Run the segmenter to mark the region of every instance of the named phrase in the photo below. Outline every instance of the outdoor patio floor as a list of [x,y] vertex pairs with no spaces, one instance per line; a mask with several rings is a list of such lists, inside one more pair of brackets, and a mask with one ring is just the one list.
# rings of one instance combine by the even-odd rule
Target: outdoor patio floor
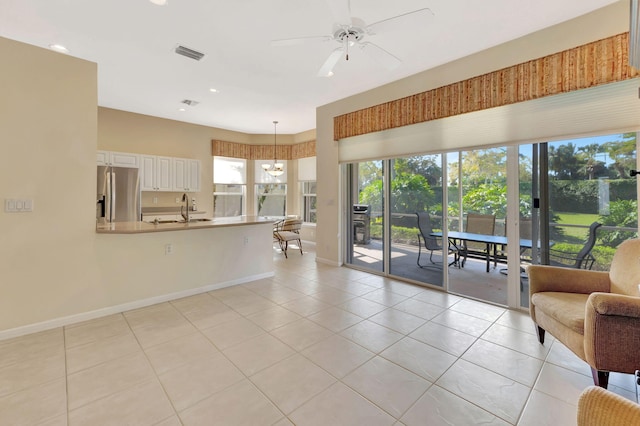
[[[507,275],[500,271],[506,269],[506,264],[498,263],[496,268],[492,262],[489,272],[486,272],[486,260],[468,258],[463,269],[454,265],[448,266],[449,292],[502,305],[507,305]],[[390,271],[391,275],[409,280],[441,287],[443,286],[442,256],[440,252],[434,252],[433,257],[434,264],[429,261],[429,251],[423,250],[420,260],[420,264],[427,266],[422,268],[417,265],[418,253],[418,247],[413,245],[393,243],[392,248]],[[354,245],[353,260],[353,265],[359,268],[381,272],[383,268],[382,251],[382,241],[372,239],[367,245]],[[528,280],[525,276],[521,276],[521,287],[523,291],[528,291]],[[447,263],[453,262],[453,253],[447,257]],[[528,294],[522,294],[523,300],[528,300]]]

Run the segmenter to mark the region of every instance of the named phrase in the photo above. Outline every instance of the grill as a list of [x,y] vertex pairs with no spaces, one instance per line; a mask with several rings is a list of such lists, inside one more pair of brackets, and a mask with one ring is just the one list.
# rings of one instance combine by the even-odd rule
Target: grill
[[370,243],[370,224],[371,206],[362,204],[354,204],[353,207],[352,219],[353,227],[353,240],[355,244],[361,244],[365,245]]

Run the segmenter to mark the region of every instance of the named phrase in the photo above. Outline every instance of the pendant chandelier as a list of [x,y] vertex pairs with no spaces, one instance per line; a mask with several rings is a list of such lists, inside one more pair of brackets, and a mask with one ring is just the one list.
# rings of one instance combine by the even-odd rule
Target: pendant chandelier
[[272,176],[276,177],[281,176],[284,172],[284,163],[277,163],[276,139],[276,128],[279,121],[273,121],[274,125],[274,159],[273,164],[267,163],[262,164],[262,168],[263,168],[265,172]]

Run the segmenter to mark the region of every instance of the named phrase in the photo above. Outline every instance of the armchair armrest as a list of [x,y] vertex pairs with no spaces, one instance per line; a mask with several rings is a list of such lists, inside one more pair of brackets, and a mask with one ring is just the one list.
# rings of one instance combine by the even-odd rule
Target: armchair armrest
[[637,318],[640,322],[640,297],[631,296],[612,293],[595,293],[589,296],[587,306],[594,310],[599,315],[620,316],[624,317]]
[[541,292],[558,292],[587,294],[595,292],[608,292],[610,288],[609,272],[584,270],[544,265],[531,265],[526,269],[529,276],[530,294]]
[[585,360],[594,368],[601,371],[613,371],[632,374],[640,364],[640,351],[638,351],[638,342],[640,342],[640,297],[629,296],[612,293],[594,293],[589,296],[585,308],[584,339]]

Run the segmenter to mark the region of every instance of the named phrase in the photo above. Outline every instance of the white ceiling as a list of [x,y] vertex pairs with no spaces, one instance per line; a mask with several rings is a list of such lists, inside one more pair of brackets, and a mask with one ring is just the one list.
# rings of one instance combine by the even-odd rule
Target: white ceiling
[[[0,36],[47,48],[55,43],[67,46],[70,55],[98,63],[98,97],[100,106],[248,133],[273,133],[273,120],[279,120],[278,133],[297,133],[315,128],[315,108],[457,59],[589,12],[618,0],[605,0],[351,0],[351,14],[368,24],[425,7],[432,9],[433,16],[412,21],[400,29],[365,37],[402,60],[402,64],[394,70],[388,70],[357,49],[352,49],[349,61],[340,60],[331,79],[315,76],[327,56],[339,45],[333,41],[274,47],[268,42],[278,39],[331,34],[336,20],[332,11],[349,0],[169,0],[166,6],[157,6],[146,0],[0,0]],[[207,54],[200,62],[179,56],[172,51],[178,43]],[[200,102],[197,106],[178,111],[184,98]]]

